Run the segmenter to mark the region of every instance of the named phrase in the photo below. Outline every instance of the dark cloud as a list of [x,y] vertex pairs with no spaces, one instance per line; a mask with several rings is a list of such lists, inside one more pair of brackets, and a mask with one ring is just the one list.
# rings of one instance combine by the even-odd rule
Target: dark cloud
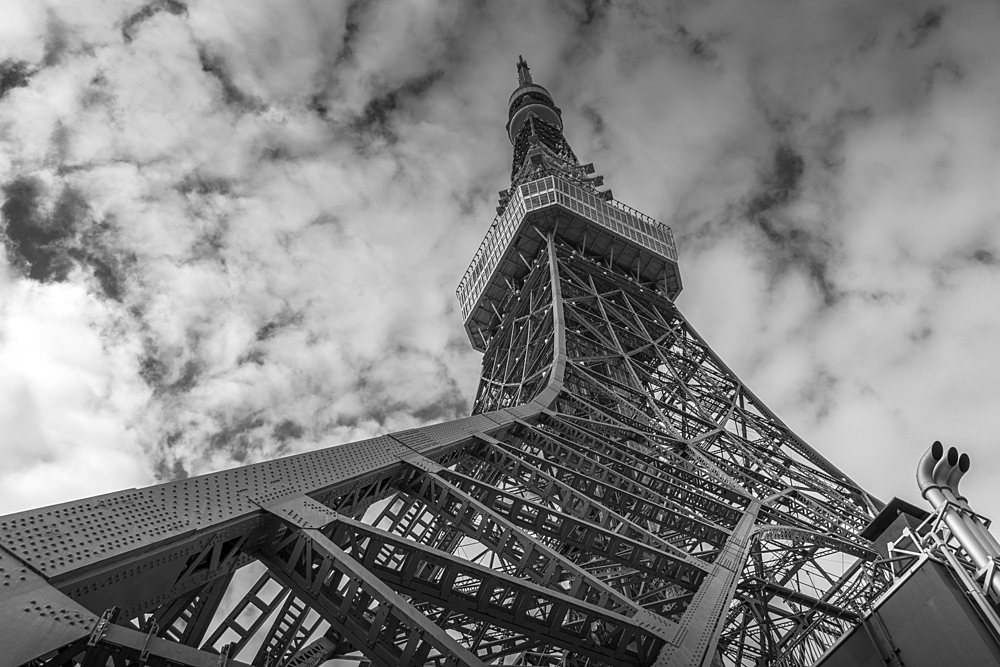
[[370,0],[351,0],[343,14],[343,30],[338,33],[335,26],[325,26],[320,42],[320,51],[318,55],[322,64],[315,82],[315,90],[306,96],[306,108],[324,120],[328,119],[330,111],[342,94],[342,76],[354,66],[354,56],[355,46],[362,35],[363,25],[368,13],[374,5]]
[[589,26],[605,18],[610,5],[610,0],[584,0],[583,5],[583,14],[581,22],[584,26]]
[[772,188],[772,193],[780,193],[782,197],[789,196],[799,184],[804,174],[804,159],[790,145],[782,144],[775,150],[772,174],[768,183]]
[[773,160],[769,171],[763,181],[761,192],[751,197],[747,205],[747,216],[756,221],[759,215],[788,203],[795,194],[805,171],[805,162],[802,156],[787,144],[780,144],[773,153]]
[[472,224],[478,225],[479,221],[477,215],[483,202],[491,199],[492,191],[488,190],[480,185],[476,185],[462,192],[455,192],[451,194],[451,197],[457,204],[460,217],[465,218]]
[[11,90],[20,87],[26,87],[29,83],[34,71],[27,61],[7,59],[0,64],[0,100]]
[[233,460],[239,463],[246,462],[251,450],[260,448],[264,441],[260,431],[266,424],[265,419],[258,415],[253,414],[237,419],[227,426],[211,435],[208,441],[209,446],[212,450],[223,451]]
[[[155,354],[155,347],[151,350],[147,350],[147,353],[140,361],[138,373],[145,383],[152,388],[160,388],[169,370],[167,365]],[[147,342],[148,349],[154,346]]]
[[234,185],[232,179],[196,172],[186,174],[177,186],[178,191],[186,195],[193,194],[197,195],[224,194],[230,194]]
[[695,35],[683,26],[679,26],[676,31],[676,37],[685,50],[688,55],[699,61],[711,61],[716,58],[716,54],[707,39]]
[[372,3],[368,0],[352,0],[348,6],[345,15],[345,27],[341,44],[332,64],[338,65],[353,58],[354,52],[354,45],[361,31],[361,22]]
[[780,144],[774,152],[771,168],[763,180],[762,191],[751,197],[746,205],[746,217],[763,235],[769,243],[766,255],[772,263],[772,270],[780,273],[791,267],[797,267],[804,271],[821,293],[825,305],[831,305],[837,300],[837,294],[829,274],[830,245],[817,231],[800,226],[795,220],[780,214],[780,208],[792,201],[798,195],[805,170],[805,159],[789,144]]
[[50,10],[48,15],[47,28],[44,44],[44,52],[41,64],[47,68],[56,65],[61,62],[69,47],[70,30],[67,25],[55,12]]
[[272,437],[279,442],[283,443],[289,440],[293,440],[300,439],[303,435],[305,431],[303,427],[295,421],[290,419],[285,419],[274,426],[272,433]]
[[863,127],[874,116],[871,107],[837,109],[832,118],[816,124],[814,143],[812,147],[814,156],[813,165],[834,172],[841,171],[845,164],[844,152],[846,139],[850,131]]
[[114,235],[114,226],[108,221],[94,222],[90,206],[81,192],[70,186],[64,186],[50,208],[44,200],[48,194],[39,180],[27,177],[16,179],[3,187],[5,201],[0,210],[5,224],[4,233],[8,259],[30,279],[40,282],[62,282],[67,280],[74,266],[81,266],[90,271],[103,295],[116,301],[121,301],[125,288],[125,267],[134,260],[134,255],[119,252],[108,244],[108,237]]
[[430,422],[438,422],[457,418],[467,415],[471,407],[470,401],[460,393],[456,391],[444,397],[440,400],[430,405],[413,410],[413,416],[421,421]]
[[1000,265],[1000,258],[992,251],[981,247],[972,253],[971,258],[974,262],[988,266],[996,266]]
[[[338,414],[335,421],[328,425],[328,429],[355,428],[364,423],[374,423],[384,427],[403,413],[422,422],[438,422],[466,416],[471,408],[471,403],[444,359],[397,341],[386,345],[381,356],[356,360],[352,368],[352,381],[349,393],[357,402],[353,408]],[[404,381],[404,372],[388,375],[383,371],[389,367],[404,368],[403,364],[417,370],[413,378],[424,385],[436,387],[434,393],[409,397],[406,401],[392,397],[392,386]]]
[[802,399],[812,405],[816,419],[821,420],[828,416],[835,407],[836,392],[839,382],[838,378],[828,369],[822,368],[811,376],[802,388]]
[[304,321],[304,316],[302,312],[283,311],[274,319],[268,322],[257,330],[254,337],[258,341],[265,341],[272,338],[281,330],[287,327],[299,325]]
[[109,81],[103,72],[99,72],[91,78],[89,85],[81,96],[81,105],[85,108],[106,107],[112,104],[114,98]]
[[361,135],[362,140],[381,139],[393,143],[397,141],[398,137],[393,127],[394,116],[402,107],[426,94],[445,74],[441,69],[411,79],[393,89],[373,97],[367,103],[362,111],[351,123],[352,130]]
[[52,213],[48,216],[42,209],[42,185],[38,180],[30,178],[19,178],[2,187],[6,200],[0,210],[4,217],[7,252],[13,264],[21,266],[28,277],[39,282],[58,282],[66,280],[73,265],[67,246],[87,212],[87,206],[81,195],[70,188],[65,188],[57,201]]
[[159,395],[176,395],[188,393],[196,387],[204,369],[202,363],[195,359],[184,360],[176,353],[172,354],[160,348],[151,340],[147,339],[144,344],[144,352],[139,364],[139,375],[145,383]]
[[165,387],[165,390],[174,393],[184,393],[190,391],[196,387],[199,379],[203,371],[203,367],[201,363],[194,359],[188,359],[182,366],[179,374],[176,380]]
[[307,104],[307,108],[311,111],[315,113],[321,118],[327,118],[330,108],[328,105],[326,97],[326,93],[316,93],[309,97]]
[[827,242],[800,228],[777,225],[768,215],[761,214],[751,218],[770,243],[770,248],[764,252],[770,263],[769,269],[778,276],[793,267],[802,270],[821,293],[824,305],[831,306],[836,302],[839,296],[830,276],[829,259],[830,250]]
[[223,102],[229,107],[240,112],[256,112],[264,108],[263,102],[254,96],[242,90],[234,81],[231,70],[225,59],[220,55],[213,53],[207,45],[201,45],[198,49],[198,54],[201,65],[202,71],[213,77],[219,85]]
[[0,210],[4,217],[7,240],[15,244],[20,244],[23,240],[32,243],[36,237],[48,242],[58,236],[41,227],[38,220],[42,186],[41,182],[37,178],[17,178],[3,186],[5,201]]
[[174,450],[182,443],[184,434],[181,430],[173,430],[162,439],[163,445],[163,452],[159,453],[154,457],[153,466],[153,472],[155,479],[159,482],[173,481],[179,479],[185,479],[190,476],[190,472],[185,466],[183,460],[177,457]]
[[69,154],[71,135],[70,129],[64,124],[60,122],[53,129],[51,140],[52,157],[55,162],[60,165],[64,165]]
[[179,460],[175,461],[171,471],[171,476],[173,480],[180,479],[185,479],[190,476],[188,471],[185,468],[182,461]]
[[964,75],[961,65],[953,60],[946,59],[932,64],[924,74],[923,79],[926,85],[926,91],[930,93],[934,85],[943,82],[953,84],[962,80]]
[[940,7],[930,9],[924,12],[914,23],[912,30],[912,46],[917,46],[921,44],[933,33],[939,30],[942,25],[945,9]]
[[933,334],[933,330],[929,325],[924,325],[909,333],[909,339],[914,343],[922,343],[928,340]]
[[127,287],[124,264],[129,263],[134,263],[134,257],[123,256],[115,253],[106,248],[97,247],[91,248],[71,249],[68,254],[82,265],[89,267],[102,293],[106,298],[119,302],[123,300]]
[[105,296],[116,301],[121,301],[124,287],[122,280],[119,274],[112,263],[114,258],[107,259],[91,255],[84,258],[85,261],[90,264]]
[[121,33],[126,43],[132,42],[141,24],[157,14],[163,12],[178,16],[187,14],[188,9],[186,4],[177,0],[157,0],[146,5],[126,18],[122,24]]
[[154,466],[154,473],[157,480],[161,482],[167,482],[189,478],[190,474],[180,459],[175,459],[171,465],[166,459],[162,458],[157,460]]
[[605,131],[605,123],[603,117],[593,105],[585,105],[582,109],[583,116],[591,125],[592,130],[600,139]]
[[266,357],[266,353],[263,349],[257,348],[253,348],[248,351],[239,357],[237,361],[238,365],[249,364],[253,364],[257,366],[263,366]]

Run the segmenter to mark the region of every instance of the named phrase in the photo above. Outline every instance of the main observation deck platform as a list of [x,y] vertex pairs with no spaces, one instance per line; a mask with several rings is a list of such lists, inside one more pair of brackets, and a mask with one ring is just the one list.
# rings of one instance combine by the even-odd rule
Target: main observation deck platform
[[460,283],[457,292],[467,333],[474,348],[484,352],[491,332],[499,325],[506,300],[512,296],[521,279],[529,271],[532,260],[549,232],[591,257],[598,257],[673,300],[680,293],[682,286],[673,236],[669,227],[615,200],[605,200],[596,191],[563,178],[550,175],[521,185],[513,190],[505,208],[495,219]]

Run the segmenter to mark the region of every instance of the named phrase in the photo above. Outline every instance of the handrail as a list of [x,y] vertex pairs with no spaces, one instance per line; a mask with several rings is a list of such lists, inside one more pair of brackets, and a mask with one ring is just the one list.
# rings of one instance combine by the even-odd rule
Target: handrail
[[669,227],[617,200],[606,200],[590,187],[559,176],[549,175],[514,187],[504,209],[496,217],[474,256],[456,291],[461,307],[463,320],[467,320],[498,265],[525,213],[546,206],[558,203],[587,219],[676,262],[677,256],[672,233]]

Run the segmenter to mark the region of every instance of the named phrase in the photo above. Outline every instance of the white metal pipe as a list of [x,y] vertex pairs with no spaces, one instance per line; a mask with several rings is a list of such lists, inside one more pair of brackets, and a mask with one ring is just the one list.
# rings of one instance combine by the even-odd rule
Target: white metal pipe
[[[963,454],[958,457],[956,448],[950,448],[947,454],[956,456],[946,456],[943,461],[954,458],[958,461],[945,475],[943,468],[940,474],[934,474],[934,481],[940,483],[940,489],[946,500],[964,509],[968,509],[968,505],[958,500],[956,489],[957,483],[964,474],[963,466],[968,469],[969,456]],[[984,534],[984,527],[969,514],[962,512],[957,512],[970,531],[976,538],[980,545],[989,557],[1000,555],[992,546]],[[937,465],[934,470],[938,471]]]
[[988,553],[995,557],[1000,556],[1000,544],[981,520],[976,517],[967,500],[959,491],[959,482],[970,467],[971,460],[968,454],[963,453],[960,458],[958,464],[947,479],[948,490],[953,494],[955,502],[970,513],[966,516],[967,521],[980,537],[980,541]]
[[964,453],[960,455],[957,465],[953,468],[946,481],[946,485],[950,488],[954,495],[960,496],[959,489],[959,483],[969,469],[971,460],[968,454]]
[[933,485],[939,488],[943,488],[947,485],[947,480],[960,460],[959,454],[956,448],[950,447],[936,463],[932,470],[932,479]]
[[[947,506],[949,501],[942,490],[942,485],[958,462],[958,451],[951,447],[946,458],[943,446],[936,440],[921,459],[917,469],[917,481],[922,495],[932,506],[935,510],[941,511],[944,522],[969,556],[978,569],[985,569],[993,560],[980,541],[978,535],[966,524],[959,512]],[[994,572],[989,585],[996,594],[1000,597],[1000,572]]]

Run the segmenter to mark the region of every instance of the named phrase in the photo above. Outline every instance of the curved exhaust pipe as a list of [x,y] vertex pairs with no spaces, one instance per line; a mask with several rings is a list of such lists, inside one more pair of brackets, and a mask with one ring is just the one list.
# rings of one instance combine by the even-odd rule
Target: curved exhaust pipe
[[943,446],[940,441],[935,441],[923,456],[918,464],[916,476],[918,485],[922,496],[930,502],[927,493],[928,489],[934,486],[933,475],[933,471],[938,461],[942,460],[944,452]]
[[[965,521],[965,517],[947,506],[949,500],[955,503],[954,496],[946,483],[953,470],[958,466],[960,458],[956,448],[950,448],[946,456],[941,442],[936,440],[918,463],[916,478],[922,495],[932,506],[935,510],[941,510],[945,523],[978,568],[985,568],[992,560],[991,555],[980,540],[979,531]],[[1000,572],[995,582],[996,592],[1000,595]]]
[[950,475],[957,466],[960,458],[958,451],[955,447],[950,447],[945,456],[938,460],[932,471],[932,478],[934,485],[944,490],[948,489],[947,482]]
[[948,487],[959,502],[967,500],[960,495],[959,488],[960,481],[968,471],[970,467],[971,460],[968,454],[962,453],[959,458],[957,465],[953,468],[946,481],[946,486]]
[[[958,493],[958,482],[969,468],[971,460],[967,454],[959,454],[956,448],[952,447],[947,450],[947,455],[938,462],[933,470],[932,475],[934,481],[940,488],[946,500],[959,506],[971,513],[971,509],[965,499],[959,500]],[[982,524],[969,514],[959,513],[961,519],[986,553],[991,557],[1000,555],[1000,551],[992,545],[995,541]]]
[[947,478],[947,488],[945,492],[946,497],[956,503],[970,514],[963,515],[963,519],[978,536],[980,542],[988,553],[994,557],[1000,556],[1000,544],[981,520],[975,516],[966,498],[959,493],[959,482],[971,466],[971,460],[968,454],[962,453],[958,462]]

